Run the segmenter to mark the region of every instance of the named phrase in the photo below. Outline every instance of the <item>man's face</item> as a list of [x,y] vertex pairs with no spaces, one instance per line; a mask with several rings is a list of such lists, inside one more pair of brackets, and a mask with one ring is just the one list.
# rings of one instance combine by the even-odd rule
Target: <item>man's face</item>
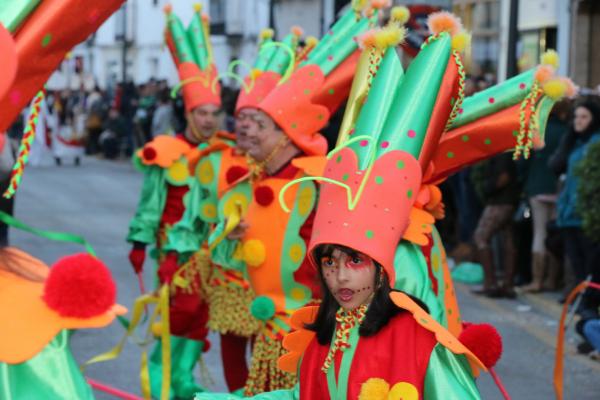
[[235,117],[235,123],[236,145],[237,149],[245,153],[249,150],[249,142],[248,138],[245,133],[248,124],[254,123],[251,117],[251,110],[247,108],[244,108],[237,113]]
[[196,107],[187,115],[190,133],[197,141],[204,141],[208,139],[218,130],[221,117],[221,108],[213,104],[207,104]]
[[250,108],[239,111],[236,123],[236,134],[244,147],[247,154],[257,161],[265,161],[281,141],[285,134],[272,119],[265,113],[259,110]]

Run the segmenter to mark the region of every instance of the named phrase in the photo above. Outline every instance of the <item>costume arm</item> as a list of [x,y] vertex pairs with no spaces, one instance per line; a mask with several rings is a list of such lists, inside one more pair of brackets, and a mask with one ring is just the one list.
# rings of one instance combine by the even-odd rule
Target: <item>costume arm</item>
[[204,196],[202,187],[195,181],[191,185],[183,200],[185,207],[185,211],[182,217],[169,231],[167,238],[167,242],[163,248],[167,251],[174,251],[180,254],[190,254],[199,250],[204,242],[207,238],[209,230],[208,224],[199,217],[199,206]]
[[424,387],[424,400],[469,400],[481,398],[473,377],[470,366],[466,358],[462,355],[456,355],[438,342],[434,348],[430,356],[425,378]]
[[231,394],[223,394],[205,393],[201,393],[196,395],[195,400],[238,400],[243,399],[266,400],[297,400],[300,398],[299,391],[299,385],[295,385],[293,389],[284,390],[280,390],[269,392],[262,393],[252,397],[242,397]]
[[241,257],[241,242],[238,240],[232,240],[225,238],[221,238],[225,229],[226,221],[220,221],[211,233],[208,242],[210,247],[215,241],[220,240],[211,251],[211,259],[214,263],[226,268],[240,271],[244,271],[245,267],[245,263]]
[[148,244],[152,244],[156,242],[156,237],[160,221],[164,206],[166,189],[164,171],[162,168],[154,166],[144,167],[144,178],[139,203],[134,218],[130,221],[129,232],[127,238],[127,242],[138,242]]

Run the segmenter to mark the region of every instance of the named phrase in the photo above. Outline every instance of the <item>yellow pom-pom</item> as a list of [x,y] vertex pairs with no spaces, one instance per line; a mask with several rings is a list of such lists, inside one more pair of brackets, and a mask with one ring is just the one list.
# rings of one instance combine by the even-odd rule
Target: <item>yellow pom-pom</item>
[[541,64],[545,65],[549,65],[555,68],[556,69],[558,69],[559,65],[559,57],[558,53],[554,50],[549,50],[542,54],[541,59]]
[[543,90],[545,95],[556,101],[564,97],[567,91],[567,84],[563,80],[559,79],[552,79],[548,81],[543,85]]
[[400,25],[404,25],[410,18],[410,12],[407,7],[401,6],[397,6],[392,8],[390,15],[392,20],[395,22],[399,23]]
[[401,382],[394,384],[388,395],[387,400],[419,400],[419,395],[418,391],[415,386],[407,382]]
[[319,40],[314,36],[308,36],[306,40],[306,46],[311,48],[316,46],[318,44]]
[[390,387],[388,383],[383,379],[379,378],[370,378],[361,385],[361,389],[357,400],[386,400],[389,392]]
[[291,29],[291,31],[295,36],[299,37],[303,36],[304,32],[302,28],[299,26],[293,26]]
[[154,337],[160,337],[162,333],[162,321],[157,321],[159,322],[154,322],[151,326],[151,331]]
[[367,6],[368,2],[368,0],[353,0],[352,3],[352,7],[355,11],[359,12],[363,10]]
[[172,11],[172,6],[169,2],[168,4],[166,4],[163,8],[164,13],[166,14],[170,14]]
[[554,77],[555,71],[555,70],[552,66],[548,65],[539,65],[534,75],[535,78],[538,82],[543,83],[547,82],[549,80]]
[[452,37],[451,46],[452,44],[452,49],[459,52],[463,52],[470,46],[471,42],[471,36],[468,32],[464,31],[461,31]]
[[391,25],[393,26],[387,26],[375,33],[374,44],[378,49],[384,50],[397,45],[404,40],[405,35],[406,31],[405,28]]
[[200,3],[194,3],[193,8],[195,12],[200,12],[202,9],[202,4]]
[[374,9],[380,9],[387,8],[391,6],[391,0],[371,0],[371,7]]
[[441,12],[436,12],[429,15],[427,22],[430,31],[434,34],[439,34],[442,32],[448,32],[452,36],[453,36],[459,33],[463,30],[462,24],[459,18],[453,14],[448,12],[443,11]]
[[270,28],[265,28],[267,29],[263,29],[260,33],[260,38],[261,40],[272,39],[274,36],[274,30]]

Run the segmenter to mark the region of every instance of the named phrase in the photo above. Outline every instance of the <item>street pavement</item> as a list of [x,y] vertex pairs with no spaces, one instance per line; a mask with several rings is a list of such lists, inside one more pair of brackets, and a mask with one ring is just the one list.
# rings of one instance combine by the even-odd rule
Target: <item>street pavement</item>
[[[141,175],[126,161],[107,161],[87,157],[79,168],[64,162],[62,167],[55,167],[48,158],[44,166],[26,169],[22,186],[16,197],[16,217],[37,228],[61,231],[82,235],[91,243],[98,255],[110,268],[117,283],[119,303],[129,307],[140,293],[137,280],[131,269],[127,257],[130,247],[125,241],[129,221],[135,210],[141,184]],[[471,295],[467,286],[456,285],[463,319],[468,321],[493,323],[502,334],[504,345],[503,356],[496,369],[513,399],[545,400],[554,398],[552,380],[555,350],[555,339],[560,308],[552,296],[536,295],[521,296],[516,300],[492,300]],[[571,329],[567,341],[565,363],[565,399],[590,400],[600,398],[600,363],[575,354],[576,338]],[[141,349],[129,340],[118,359],[88,366],[85,372],[87,376],[126,391],[140,395],[139,382],[139,368]],[[79,330],[72,336],[71,345],[76,359],[81,363],[96,355],[112,348],[124,334],[122,326],[116,322],[103,330]],[[11,242],[50,264],[63,255],[84,251],[81,246],[48,241],[23,232],[11,230]],[[215,391],[225,391],[220,360],[218,336],[211,334],[212,348],[203,358],[208,374],[202,374],[204,382]],[[484,399],[502,399],[490,376],[485,373],[477,382]],[[145,284],[147,288],[152,288],[151,263],[146,261]],[[97,399],[113,399],[113,397],[96,391]]]

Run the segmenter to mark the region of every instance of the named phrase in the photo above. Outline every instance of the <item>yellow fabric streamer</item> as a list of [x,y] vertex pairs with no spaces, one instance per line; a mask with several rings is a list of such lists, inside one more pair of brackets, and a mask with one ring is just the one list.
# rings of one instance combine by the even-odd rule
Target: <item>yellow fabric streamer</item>
[[213,242],[209,245],[209,252],[213,250],[216,246],[226,238],[229,233],[233,231],[239,224],[241,220],[242,208],[240,203],[236,201],[235,206],[230,214],[229,214],[225,228],[221,234],[215,238]]
[[[161,391],[161,400],[168,400],[170,387],[171,373],[171,357],[169,311],[169,285],[164,285],[159,289],[158,296],[151,294],[146,294],[139,297],[135,300],[132,311],[132,318],[125,334],[115,347],[104,353],[98,355],[90,359],[83,364],[82,370],[88,366],[95,363],[116,359],[121,353],[127,339],[131,337],[135,343],[144,349],[142,353],[141,360],[140,380],[142,392],[145,399],[151,399],[150,390],[150,382],[147,357],[147,347],[153,341],[152,326],[159,315],[161,316],[162,326],[161,336],[162,344],[162,353],[163,371]],[[157,305],[148,322],[145,338],[141,339],[136,338],[134,334],[135,330],[143,319],[145,306],[153,304]]]

